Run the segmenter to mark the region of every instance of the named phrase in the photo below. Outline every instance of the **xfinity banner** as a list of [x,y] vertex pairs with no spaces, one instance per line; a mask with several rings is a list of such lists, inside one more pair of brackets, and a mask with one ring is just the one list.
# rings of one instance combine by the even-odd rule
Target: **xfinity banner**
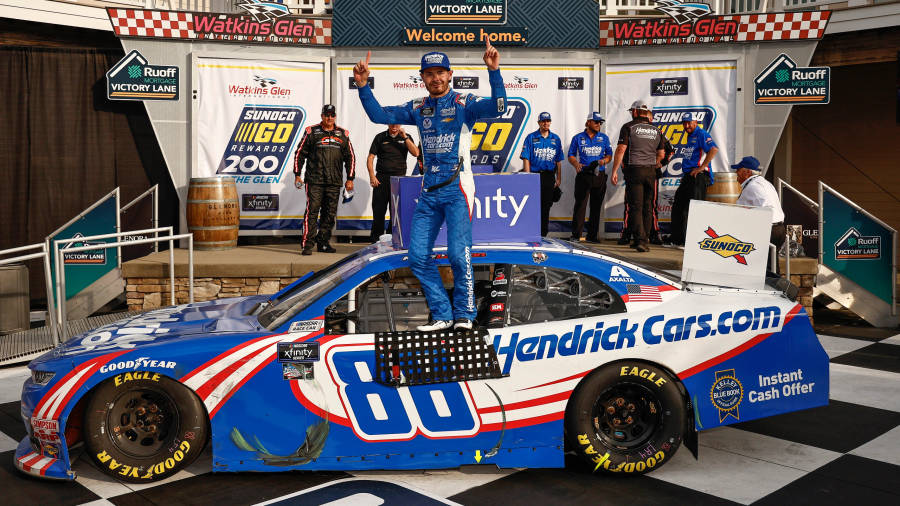
[[196,71],[199,94],[196,103],[197,139],[198,155],[193,177],[229,176],[235,179],[241,202],[240,234],[253,235],[300,230],[305,207],[305,193],[294,187],[293,160],[306,126],[320,122],[319,112],[323,104],[325,71],[323,63],[207,58],[197,58]]
[[[736,127],[735,123],[737,76],[735,61],[703,61],[666,65],[656,64],[607,65],[606,108],[607,122],[603,131],[610,137],[611,144],[615,147],[621,126],[632,119],[628,109],[633,101],[650,96],[648,104],[653,111],[653,122],[669,140],[675,149],[673,156],[658,182],[659,219],[661,230],[668,232],[673,200],[682,175],[682,160],[690,154],[686,152],[687,136],[681,122],[682,115],[688,111],[698,117],[698,126],[708,131],[720,149],[711,166],[714,171],[727,171],[735,158]],[[624,184],[621,173],[619,186],[608,185],[605,212],[607,234],[617,234],[623,229],[624,201]],[[611,172],[611,163],[606,169]]]
[[[540,241],[540,180],[538,174],[486,174],[474,176],[476,194],[472,216],[472,244],[499,242],[531,242]],[[391,204],[393,244],[399,248],[408,248],[412,225],[412,219],[422,186],[422,177],[391,177]],[[445,224],[441,229],[435,243],[437,245],[447,245]]]
[[[552,115],[551,131],[559,135],[566,151],[573,136],[584,130],[585,118],[589,111],[598,107],[593,98],[594,80],[593,64],[577,64],[563,66],[543,65],[510,65],[501,67],[507,94],[507,111],[502,117],[478,120],[471,133],[471,161],[474,172],[479,172],[479,166],[495,172],[519,172],[523,166],[520,157],[524,137],[538,128],[537,115],[545,110]],[[361,106],[355,86],[346,84],[352,81],[352,65],[338,65],[337,82],[343,83],[337,91],[338,124],[347,127],[357,155],[356,195],[351,202],[338,206],[338,230],[369,230],[371,226],[371,189],[365,164],[366,154],[374,136],[388,127],[370,122]],[[418,64],[379,64],[370,64],[375,85],[373,93],[383,107],[397,105],[428,95],[420,77]],[[491,90],[483,63],[460,65],[453,61],[453,88],[461,93],[489,97]],[[562,199],[551,208],[550,232],[569,232],[573,205],[574,170],[565,160],[562,164]],[[407,126],[406,131],[419,143],[422,137],[415,126]],[[408,156],[408,174],[412,173],[416,161]],[[476,189],[476,198],[482,198],[480,190]]]

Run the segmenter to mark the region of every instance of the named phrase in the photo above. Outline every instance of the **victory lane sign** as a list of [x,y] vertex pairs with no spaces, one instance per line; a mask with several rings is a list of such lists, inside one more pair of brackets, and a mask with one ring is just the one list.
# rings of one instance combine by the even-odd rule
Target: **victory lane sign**
[[830,100],[830,67],[798,67],[790,57],[782,53],[759,74],[754,81],[755,87],[754,100],[757,105],[815,104],[828,104]]
[[150,65],[147,59],[135,50],[133,50],[121,60],[106,73],[107,81],[107,97],[112,100],[179,100],[179,70],[177,66],[157,65]]

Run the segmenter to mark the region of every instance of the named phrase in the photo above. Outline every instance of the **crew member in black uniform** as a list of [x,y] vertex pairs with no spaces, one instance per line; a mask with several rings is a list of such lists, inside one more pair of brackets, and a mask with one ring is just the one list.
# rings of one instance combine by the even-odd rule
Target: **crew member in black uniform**
[[634,237],[631,246],[639,252],[649,252],[649,241],[648,234],[652,226],[652,214],[651,207],[656,189],[656,172],[665,154],[664,137],[658,129],[650,123],[651,110],[645,102],[638,100],[633,103],[630,109],[633,119],[621,128],[612,168],[611,181],[615,186],[618,182],[618,169],[625,161],[624,176],[626,183],[626,197],[630,210],[628,226]]
[[[411,154],[415,157],[419,156],[419,151],[413,138],[407,134],[400,124],[390,124],[388,129],[376,135],[372,142],[367,160],[367,167],[373,192],[372,208],[373,218],[370,238],[371,242],[377,242],[380,236],[385,233],[385,217],[390,199],[390,176],[405,176],[407,168],[407,155]],[[391,225],[389,221],[386,232],[391,233]]]
[[[656,176],[657,182],[653,196],[653,200],[651,204],[651,211],[652,219],[651,228],[649,232],[649,241],[651,244],[662,245],[663,243],[658,220],[659,206],[659,185],[658,181],[663,178],[666,168],[670,162],[674,152],[674,148],[662,129],[659,130],[663,136],[664,148],[664,156],[659,165],[656,171]],[[632,243],[632,232],[628,225],[628,217],[630,211],[627,200],[623,204],[624,209],[623,226],[622,235],[616,244],[625,245]],[[651,124],[653,123],[651,110]]]
[[355,155],[349,137],[349,132],[335,124],[336,111],[334,105],[328,104],[323,106],[320,123],[306,128],[300,146],[296,152],[294,162],[295,183],[298,189],[306,186],[307,204],[301,237],[302,255],[311,255],[314,244],[318,246],[318,252],[332,253],[336,251],[329,243],[334,223],[343,180],[342,165],[346,173],[346,182],[343,186],[349,191],[353,191],[353,181],[355,177]]

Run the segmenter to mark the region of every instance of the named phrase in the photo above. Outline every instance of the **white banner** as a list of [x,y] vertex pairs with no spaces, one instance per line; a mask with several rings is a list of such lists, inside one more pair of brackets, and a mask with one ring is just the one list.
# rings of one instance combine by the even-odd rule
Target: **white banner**
[[[538,128],[537,117],[540,112],[550,112],[552,116],[551,131],[560,136],[566,151],[573,136],[583,130],[587,114],[598,106],[592,97],[594,68],[593,64],[556,66],[550,65],[501,65],[501,72],[506,86],[508,111],[502,118],[480,121],[472,129],[472,166],[477,171],[479,165],[489,165],[505,172],[521,171],[522,164],[519,158],[524,137]],[[369,230],[371,221],[371,195],[366,160],[371,142],[375,135],[384,130],[387,126],[370,123],[363,110],[352,82],[352,65],[339,65],[337,75],[337,123],[349,129],[351,140],[357,155],[357,179],[355,197],[350,203],[341,205],[338,212],[338,230]],[[419,76],[419,64],[371,64],[371,77],[374,81],[373,92],[382,106],[399,105],[412,99],[426,96],[427,92]],[[574,170],[565,160],[562,164],[562,199],[552,207],[550,230],[569,230],[574,202]],[[462,93],[470,93],[480,96],[490,96],[490,87],[485,65],[453,65],[453,89]],[[422,135],[413,127],[407,127],[407,132],[419,142]],[[407,173],[411,175],[416,161],[409,156]]]
[[[628,109],[635,100],[641,99],[647,102],[654,111],[654,124],[660,127],[676,150],[659,183],[659,220],[663,229],[667,230],[675,192],[680,181],[682,160],[681,151],[687,139],[679,119],[684,112],[695,113],[701,117],[697,124],[708,131],[720,150],[710,165],[715,172],[728,171],[735,158],[737,64],[733,61],[710,61],[668,64],[642,64],[608,65],[606,73],[606,106],[607,118],[606,131],[615,149],[620,127],[632,119]],[[605,209],[607,237],[616,236],[621,232],[624,209],[624,183],[620,174],[620,186],[608,185]]]
[[299,230],[305,207],[305,194],[294,187],[293,158],[306,126],[318,123],[325,92],[325,66],[324,62],[271,61],[200,57],[196,66],[199,100],[197,115],[198,162],[193,177],[230,176],[236,181],[241,207],[241,234],[282,233]]

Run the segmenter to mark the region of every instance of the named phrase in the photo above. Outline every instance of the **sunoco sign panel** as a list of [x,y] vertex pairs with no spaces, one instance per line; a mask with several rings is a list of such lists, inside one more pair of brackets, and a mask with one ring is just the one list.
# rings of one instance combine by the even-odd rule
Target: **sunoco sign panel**
[[754,98],[756,105],[815,104],[828,104],[830,99],[830,67],[798,67],[790,57],[782,53],[756,77]]
[[106,73],[107,81],[107,98],[114,100],[179,100],[179,70],[177,66],[159,65],[151,65],[146,58],[135,50],[133,50]]

